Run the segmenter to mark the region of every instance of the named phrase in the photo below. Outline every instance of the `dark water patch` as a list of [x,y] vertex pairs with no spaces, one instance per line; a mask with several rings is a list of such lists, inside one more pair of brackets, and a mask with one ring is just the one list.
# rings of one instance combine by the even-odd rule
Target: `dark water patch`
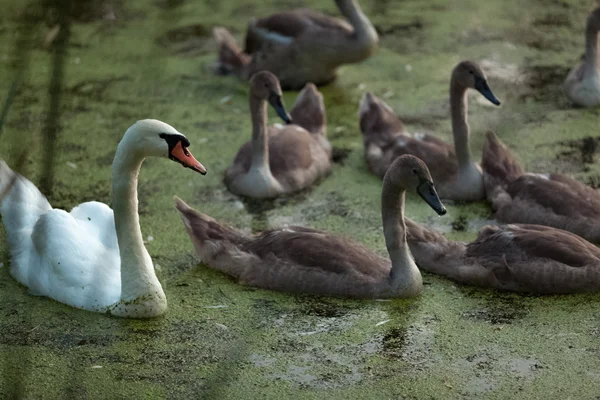
[[347,307],[336,304],[326,298],[318,296],[317,297],[308,295],[299,295],[295,297],[296,303],[300,305],[299,312],[306,315],[329,318],[341,317],[347,314],[351,309]]
[[401,359],[403,354],[403,350],[406,344],[407,336],[407,329],[404,327],[394,327],[394,328],[387,330],[382,340],[382,353],[386,358],[391,359]]
[[119,338],[111,334],[87,334],[84,332],[63,332],[59,329],[54,330],[55,326],[48,326],[44,323],[39,325],[31,326],[31,324],[9,325],[0,325],[0,344],[19,346],[41,346],[60,351],[68,350],[83,346],[103,348],[115,342]]
[[[243,18],[244,21],[249,19],[248,15],[253,15],[259,18],[268,15],[262,15],[257,12],[257,6],[252,3],[248,3],[244,2],[232,8],[231,13],[231,17],[238,17]],[[277,7],[282,7],[281,0],[277,0]]]
[[285,308],[281,306],[279,302],[271,299],[260,298],[253,300],[251,305],[253,309],[257,312],[262,314],[266,313],[274,315],[276,314],[280,314],[284,312]]
[[130,76],[123,75],[123,76],[103,78],[101,79],[90,79],[82,81],[66,89],[67,93],[73,96],[79,96],[93,99],[99,101],[104,100],[104,94],[108,88],[118,82],[131,81]]
[[[155,268],[160,269],[160,275],[163,277],[168,277],[177,276],[197,266],[199,262],[195,255],[195,254],[191,253],[181,254],[173,257],[165,255],[161,253],[151,253],[151,257],[153,260]],[[182,284],[177,284],[177,286],[185,286]],[[190,242],[190,250],[192,246]]]
[[515,319],[520,319],[525,314],[518,310],[499,307],[487,308],[472,309],[461,314],[464,318],[487,322],[494,324],[511,324]]
[[564,27],[569,27],[569,28],[573,26],[572,22],[569,18],[569,15],[565,13],[552,12],[534,19],[531,25],[535,26],[547,28]]
[[77,143],[67,142],[60,142],[58,146],[57,145],[57,150],[61,152],[67,153],[70,155],[79,155],[80,158],[88,158],[82,155],[87,153],[87,147],[83,145]]
[[96,164],[101,167],[111,166],[113,162],[114,158],[115,152],[116,151],[112,150],[99,157],[96,157]]
[[421,19],[417,18],[407,23],[383,24],[375,24],[374,26],[378,34],[383,37],[387,35],[392,35],[398,33],[402,33],[402,35],[409,35],[413,32],[422,30],[424,28],[424,24]]
[[157,43],[165,48],[173,54],[189,56],[194,56],[208,53],[213,51],[214,44],[212,41],[212,26],[208,26],[201,24],[194,24],[169,30],[164,34],[156,39]]
[[332,161],[343,166],[344,164],[345,159],[351,154],[352,150],[353,149],[347,148],[333,147],[332,154]]
[[459,215],[452,221],[451,225],[453,230],[461,232],[466,230],[468,226],[468,220],[466,216],[464,215]]
[[557,86],[562,85],[570,69],[570,68],[558,65],[534,65],[525,67],[523,72],[527,77],[527,83],[530,88],[538,90],[544,89],[550,86]]
[[165,10],[169,10],[174,9],[184,4],[185,0],[158,0],[156,1],[155,2],[156,6],[160,8]]
[[563,83],[571,67],[567,67],[560,65],[533,65],[524,67],[521,73],[525,78],[524,84],[517,84],[521,87],[525,88],[518,96],[519,101],[533,101],[554,104],[557,109],[566,109],[571,107],[569,100],[564,94],[563,87]]
[[[384,15],[387,13],[389,6],[392,1],[393,0],[376,0],[372,2],[372,3],[370,11],[367,15],[373,15],[371,16],[380,15]],[[395,0],[394,3],[398,3],[398,0]]]
[[600,175],[598,174],[587,175],[583,180],[583,184],[584,183],[594,189],[596,189],[600,188]]
[[[75,0],[70,2],[64,1],[62,3],[70,5],[69,16],[74,22],[85,23],[90,23],[98,21],[112,21],[126,16],[127,13],[124,7],[124,0]],[[57,0],[43,0],[40,8],[29,6],[28,14],[37,15],[42,14],[45,21],[49,26],[54,25],[58,19],[56,8]]]
[[587,137],[576,139],[560,141],[552,145],[563,147],[564,149],[557,154],[557,159],[565,159],[582,165],[595,163],[598,159],[597,154],[600,142],[600,136],[587,136]]
[[524,300],[525,297],[536,297],[536,295],[524,295],[509,293],[504,293],[491,291],[486,295],[474,288],[460,287],[458,289],[465,293],[465,296],[478,298],[484,296],[484,305],[466,311],[461,314],[463,318],[485,322],[495,325],[500,324],[510,324],[522,319],[529,314],[529,307]]

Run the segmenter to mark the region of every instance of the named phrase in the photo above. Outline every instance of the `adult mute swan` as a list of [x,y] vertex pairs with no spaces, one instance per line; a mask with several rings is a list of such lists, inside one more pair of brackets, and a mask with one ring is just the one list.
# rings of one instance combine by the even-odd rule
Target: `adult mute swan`
[[11,255],[10,273],[19,282],[29,288],[32,293],[48,297],[77,308],[131,318],[146,318],[160,315],[167,310],[167,300],[154,271],[153,263],[144,245],[139,224],[137,190],[138,173],[145,157],[166,157],[204,175],[206,170],[187,149],[190,143],[185,136],[169,125],[157,120],[143,120],[137,122],[128,129],[117,148],[112,167],[112,197],[114,212],[105,203],[87,202],[76,207],[70,212],[53,208],[33,183],[11,170],[4,161],[0,162],[0,212],[7,234]]

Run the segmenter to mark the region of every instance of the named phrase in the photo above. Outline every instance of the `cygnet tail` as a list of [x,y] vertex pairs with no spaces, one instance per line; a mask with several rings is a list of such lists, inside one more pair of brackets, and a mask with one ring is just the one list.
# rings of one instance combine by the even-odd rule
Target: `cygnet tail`
[[175,207],[179,212],[185,226],[186,230],[194,245],[196,253],[202,262],[213,268],[220,270],[235,277],[239,277],[244,263],[238,258],[242,251],[241,249],[248,241],[248,237],[236,230],[230,227],[221,224],[211,217],[201,213],[195,210],[175,195]]
[[509,183],[517,179],[524,173],[523,169],[519,164],[506,145],[500,141],[494,132],[490,131],[486,133],[486,140],[483,148],[481,164],[483,172],[485,190],[487,199],[492,202],[499,192],[503,192]]
[[213,28],[213,36],[217,42],[219,47],[219,53],[216,71],[220,75],[241,74],[245,66],[249,64],[251,60],[250,56],[242,51],[231,34],[227,29],[220,27]]
[[323,96],[318,90],[316,86],[312,83],[307,83],[297,96],[296,101],[290,112],[294,124],[301,126],[312,134],[319,134],[326,135],[326,114]]
[[369,144],[382,148],[388,145],[395,140],[398,135],[404,133],[404,125],[389,105],[379,98],[369,92],[365,92],[360,101],[358,113],[360,129],[365,143],[365,148]]

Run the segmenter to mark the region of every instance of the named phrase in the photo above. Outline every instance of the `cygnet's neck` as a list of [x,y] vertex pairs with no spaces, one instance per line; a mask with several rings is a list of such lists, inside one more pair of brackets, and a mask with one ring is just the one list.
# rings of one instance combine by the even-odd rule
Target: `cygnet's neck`
[[264,100],[252,94],[250,96],[250,109],[252,121],[252,156],[251,169],[270,175],[268,146],[267,127],[267,102]]
[[406,189],[393,184],[388,174],[384,179],[382,193],[382,219],[385,239],[392,266],[388,280],[391,288],[399,294],[405,291],[420,291],[422,286],[422,280],[420,272],[415,264],[409,249],[406,238],[406,229],[404,221],[404,202]]
[[452,128],[456,156],[458,161],[459,169],[468,169],[472,163],[472,156],[470,146],[470,133],[467,118],[468,107],[467,104],[467,88],[459,83],[452,77],[450,87],[450,101]]

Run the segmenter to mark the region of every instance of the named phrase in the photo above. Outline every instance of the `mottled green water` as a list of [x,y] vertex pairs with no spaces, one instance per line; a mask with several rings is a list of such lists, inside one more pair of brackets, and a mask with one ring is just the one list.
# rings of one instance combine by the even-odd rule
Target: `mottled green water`
[[[223,189],[222,173],[250,132],[246,85],[233,78],[214,77],[209,68],[215,57],[209,29],[218,23],[230,27],[241,38],[248,18],[287,7],[311,6],[335,15],[335,5],[324,1],[191,1],[143,0],[114,2],[116,20],[101,19],[93,12],[73,24],[66,58],[52,200],[52,205],[69,209],[84,200],[110,201],[110,166],[115,147],[126,128],[139,118],[161,118],[189,136],[194,154],[210,171],[204,178],[162,159],[145,162],[139,185],[142,229],[159,274],[170,303],[167,316],[151,321],[129,321],[76,310],[50,300],[32,296],[9,276],[4,230],[0,234],[0,398],[108,398],[329,398],[443,399],[454,398],[530,398],[591,399],[600,396],[600,316],[595,295],[544,297],[512,295],[463,287],[427,274],[425,291],[419,299],[391,301],[351,301],[280,294],[238,286],[229,278],[196,263],[190,243],[171,201],[175,193],[203,212],[242,228],[257,230],[288,223],[301,224],[350,236],[383,253],[385,248],[380,226],[380,181],[366,171],[356,114],[358,101],[365,88],[381,96],[405,119],[411,131],[428,130],[448,139],[450,132],[447,98],[449,73],[456,62],[467,57],[483,62],[502,107],[494,108],[471,96],[469,115],[475,154],[479,156],[485,130],[494,129],[530,169],[537,172],[562,171],[597,185],[600,171],[576,139],[597,135],[598,110],[571,109],[560,91],[560,82],[583,51],[584,20],[593,2],[576,1],[362,0],[363,9],[384,33],[378,54],[361,65],[344,67],[336,83],[324,89],[330,141],[348,157],[337,163],[331,176],[314,189],[282,201],[246,204]],[[52,52],[42,46],[52,23],[22,23],[21,12],[38,15],[36,2],[3,0],[0,16],[0,93],[3,97],[22,65],[22,48],[14,41],[29,37],[33,48],[28,58],[29,68],[0,138],[0,156],[14,165],[16,151],[28,147],[30,156],[23,173],[37,183],[41,173],[41,134],[48,111],[48,87],[52,69]],[[439,218],[415,196],[408,196],[407,214],[423,223],[434,224],[454,238],[470,240],[492,213],[486,204],[448,205],[449,215]],[[296,93],[286,93],[285,101],[290,107]]]

